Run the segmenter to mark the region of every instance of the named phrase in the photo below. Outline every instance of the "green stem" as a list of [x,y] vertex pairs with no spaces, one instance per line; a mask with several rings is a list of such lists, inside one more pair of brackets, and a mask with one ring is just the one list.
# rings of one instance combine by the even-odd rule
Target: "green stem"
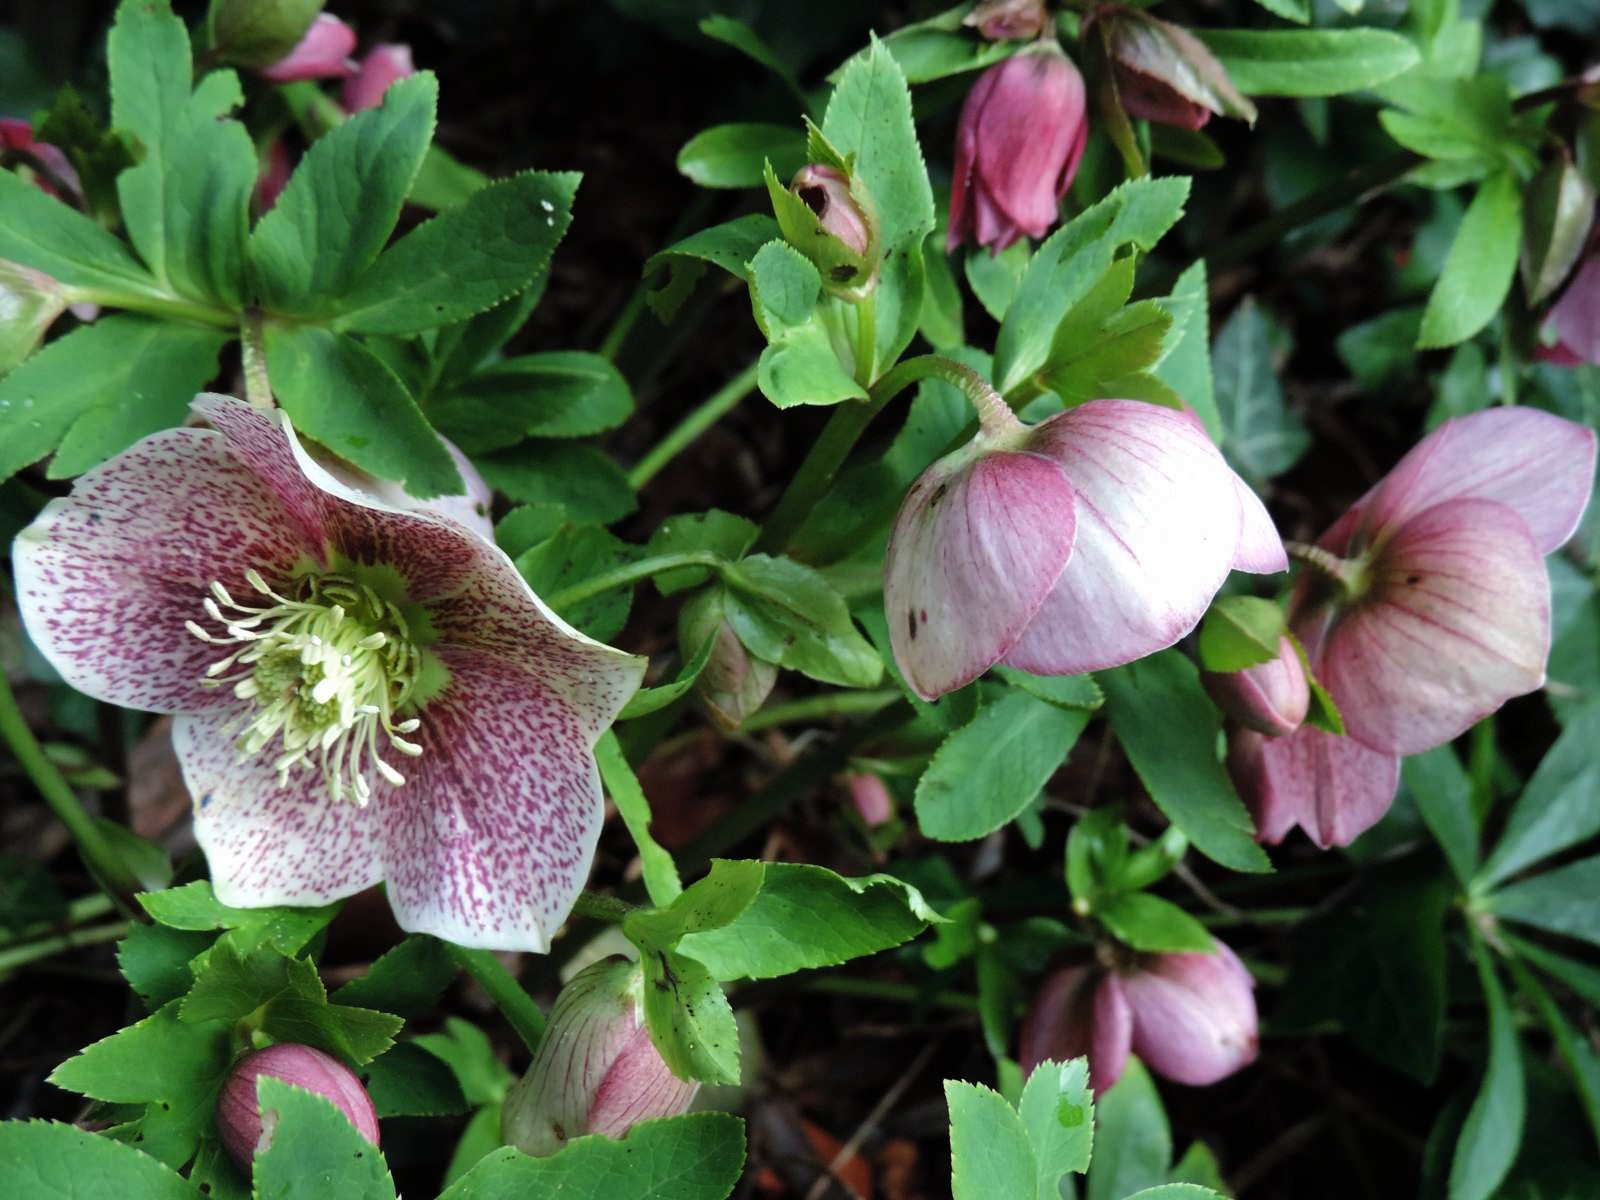
[[126,934],[130,926],[128,922],[120,921],[111,924],[68,932],[0,950],[0,978],[12,969],[80,947],[118,939]]
[[467,972],[487,993],[531,1052],[536,1052],[546,1027],[546,1017],[512,974],[490,951],[463,947],[444,941],[448,952],[459,967]]
[[245,384],[246,398],[251,405],[259,408],[272,409],[274,404],[267,366],[262,318],[259,311],[252,309],[244,314],[239,327],[241,345],[242,367]]
[[902,696],[897,689],[886,690],[826,692],[766,708],[746,719],[740,727],[740,732],[753,733],[787,724],[809,722],[844,716],[866,715],[878,711]]
[[574,915],[593,918],[613,924],[620,924],[636,907],[616,897],[594,892],[584,889],[579,895],[573,909]]
[[649,578],[666,571],[687,567],[702,567],[717,568],[725,565],[727,560],[711,552],[698,551],[655,556],[639,560],[590,578],[563,590],[545,596],[544,600],[551,608],[561,611],[607,591]]
[[869,295],[855,305],[856,323],[855,353],[856,357],[856,381],[868,389],[876,375],[877,350],[876,346],[875,295]]
[[231,329],[235,328],[239,318],[237,313],[184,300],[176,296],[117,291],[95,288],[66,288],[63,294],[70,303],[88,302],[106,307],[177,319],[185,319],[212,326]]
[[635,491],[642,487],[675,457],[731,410],[752,391],[756,384],[758,365],[753,363],[693,410],[636,464],[628,473],[628,482]]
[[81,856],[98,884],[124,912],[130,915],[142,915],[132,896],[143,889],[137,877],[115,852],[61,773],[48,758],[27,724],[4,675],[0,672],[0,739],[5,742],[57,817],[73,836]]
[[1209,928],[1226,928],[1239,926],[1281,924],[1293,924],[1306,918],[1312,910],[1304,906],[1272,909],[1248,910],[1234,914],[1228,913],[1211,913],[1191,914],[1202,924]]

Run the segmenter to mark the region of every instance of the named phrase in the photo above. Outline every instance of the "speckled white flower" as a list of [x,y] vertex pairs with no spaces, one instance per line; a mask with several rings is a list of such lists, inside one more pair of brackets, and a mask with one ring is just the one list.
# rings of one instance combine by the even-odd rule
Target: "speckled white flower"
[[465,523],[459,498],[437,510],[338,479],[303,451],[286,419],[226,397],[202,396],[193,410],[208,426],[156,433],[84,476],[16,538],[14,556],[21,613],[35,642],[70,684],[91,695],[127,707],[177,714],[173,740],[195,804],[195,827],[221,901],[240,906],[325,903],[384,881],[399,925],[471,946],[543,951],[585,882],[604,811],[592,746],[640,682],[644,661],[588,639],[560,620],[531,592],[506,555]]

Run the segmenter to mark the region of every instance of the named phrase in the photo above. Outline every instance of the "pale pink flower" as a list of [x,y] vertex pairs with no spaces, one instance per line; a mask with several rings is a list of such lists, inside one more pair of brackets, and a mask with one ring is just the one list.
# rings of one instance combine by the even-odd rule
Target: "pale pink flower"
[[248,1173],[254,1155],[263,1148],[263,1121],[256,1085],[260,1076],[272,1077],[325,1098],[337,1107],[366,1140],[376,1147],[380,1139],[378,1120],[372,1101],[356,1076],[340,1062],[323,1052],[304,1044],[282,1043],[249,1053],[232,1068],[217,1099],[216,1126],[226,1151]]
[[355,31],[338,18],[322,12],[313,20],[304,36],[289,54],[270,66],[260,70],[259,75],[273,82],[286,83],[315,79],[346,77],[356,70],[350,56],[357,42]]
[[1306,718],[1310,701],[1310,687],[1297,651],[1288,637],[1279,637],[1279,653],[1271,660],[1235,672],[1202,672],[1201,682],[1214,702],[1230,718],[1244,728],[1273,736],[1285,736],[1295,731]]
[[1571,536],[1590,497],[1595,465],[1595,433],[1562,418],[1528,408],[1495,408],[1446,422],[1429,435],[1321,537],[1314,552],[1324,566],[1303,572],[1290,605],[1290,626],[1306,648],[1314,672],[1341,710],[1348,736],[1338,737],[1307,727],[1281,740],[1240,733],[1229,756],[1236,780],[1255,812],[1260,839],[1274,843],[1298,823],[1319,846],[1346,844],[1380,818],[1393,800],[1399,757],[1424,752],[1456,737],[1509,699],[1542,687],[1550,645],[1550,583],[1543,559]]
[[885,603],[894,654],[903,676],[918,695],[930,700],[962,686],[999,662],[1037,674],[1074,674],[1121,665],[1174,644],[1198,623],[1231,569],[1265,573],[1287,569],[1284,549],[1261,503],[1225,461],[1192,414],[1133,400],[1096,400],[1054,416],[1035,427],[1021,425],[997,398],[974,442],[930,466],[911,488],[895,521],[886,562]]
[[410,46],[403,44],[380,44],[373,47],[360,61],[355,71],[342,85],[341,105],[350,114],[375,107],[380,104],[389,86],[398,80],[412,75],[415,69]]
[[1175,1082],[1197,1086],[1214,1083],[1254,1061],[1258,1048],[1258,1021],[1251,976],[1230,948],[1218,941],[1214,952],[1137,955],[1126,965],[1064,968],[1048,976],[1036,994],[1020,1032],[1019,1060],[1025,1074],[1042,1061],[1088,1056],[1090,1082],[1097,1095],[1109,1089],[1122,1074],[1130,1051],[1154,1072]]
[[19,609],[35,642],[66,680],[89,695],[128,707],[176,714],[174,741],[219,900],[241,906],[326,903],[384,881],[400,926],[472,946],[543,951],[585,882],[604,809],[591,747],[638,685],[644,661],[581,636],[548,610],[494,543],[429,505],[400,506],[342,482],[306,453],[285,418],[225,397],[205,396],[194,410],[210,426],[155,433],[77,480],[71,496],[51,501],[14,544]]
[[1546,327],[1552,342],[1539,348],[1538,358],[1563,366],[1600,365],[1600,245],[1596,245],[1581,263],[1573,277],[1547,314]]

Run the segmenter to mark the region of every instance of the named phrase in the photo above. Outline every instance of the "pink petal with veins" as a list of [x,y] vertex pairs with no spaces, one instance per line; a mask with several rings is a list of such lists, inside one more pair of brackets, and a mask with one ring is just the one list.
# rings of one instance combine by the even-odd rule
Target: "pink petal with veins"
[[1215,953],[1156,954],[1120,976],[1133,1017],[1132,1050],[1151,1070],[1175,1082],[1198,1086],[1214,1083],[1254,1061],[1258,1050],[1257,1014],[1251,977],[1231,950],[1218,941]]
[[1246,732],[1235,735],[1237,749],[1230,752],[1229,769],[1258,826],[1258,840],[1276,844],[1298,823],[1319,848],[1347,845],[1386,814],[1393,801],[1399,778],[1399,758],[1370,749],[1352,737],[1332,735],[1307,724],[1287,738],[1266,738]]

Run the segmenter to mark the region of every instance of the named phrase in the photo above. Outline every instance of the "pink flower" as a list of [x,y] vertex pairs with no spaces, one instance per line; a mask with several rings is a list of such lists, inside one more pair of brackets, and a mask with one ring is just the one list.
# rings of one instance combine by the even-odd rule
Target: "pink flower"
[[322,1096],[334,1104],[373,1147],[379,1144],[379,1125],[373,1103],[355,1075],[337,1060],[309,1046],[289,1043],[274,1045],[247,1055],[236,1064],[224,1083],[217,1101],[216,1123],[222,1141],[230,1156],[248,1173],[253,1157],[263,1146],[263,1119],[257,1093],[257,1080],[263,1074]]
[[875,829],[891,821],[894,815],[894,802],[882,778],[874,774],[862,772],[851,772],[846,777],[852,805],[865,826],[869,829]]
[[1254,121],[1257,112],[1250,100],[1239,92],[1220,63],[1206,45],[1185,28],[1122,5],[1108,4],[1096,9],[1085,22],[1084,36],[1097,35],[1109,61],[1118,101],[1128,116],[1195,130],[1205,125],[1213,113]]
[[974,442],[930,466],[911,488],[895,521],[886,562],[885,601],[893,651],[903,676],[918,695],[930,699],[955,690],[999,662],[1038,674],[1073,674],[1121,665],[1173,644],[1195,626],[1231,569],[1265,573],[1287,569],[1283,547],[1261,503],[1226,463],[1193,415],[1136,400],[1096,400],[1052,417],[1035,427],[1023,426],[996,397]]
[[1546,328],[1553,341],[1537,350],[1537,358],[1563,366],[1600,365],[1600,247],[1596,247],[1580,264],[1574,276],[1548,313]]
[[341,103],[346,112],[353,113],[378,106],[391,83],[415,73],[410,46],[403,44],[379,44],[371,49],[362,59],[354,74],[346,79],[342,87]]
[[1311,553],[1321,568],[1301,574],[1291,605],[1290,626],[1306,648],[1313,670],[1341,710],[1348,735],[1341,738],[1307,727],[1281,740],[1241,733],[1229,754],[1236,780],[1256,814],[1260,839],[1275,843],[1298,823],[1318,846],[1345,845],[1385,814],[1392,801],[1400,758],[1449,742],[1510,698],[1542,687],[1550,645],[1550,584],[1543,560],[1574,531],[1590,496],[1595,464],[1595,433],[1564,419],[1527,408],[1501,408],[1446,422],[1410,451],[1395,468],[1327,531]]
[[1288,637],[1280,637],[1277,658],[1236,672],[1202,672],[1201,682],[1212,699],[1225,714],[1244,728],[1273,736],[1285,736],[1294,732],[1305,719],[1310,704],[1310,688],[1296,649]]
[[1092,1087],[1098,1095],[1111,1087],[1121,1075],[1130,1051],[1156,1073],[1175,1082],[1196,1086],[1214,1083],[1254,1061],[1258,1047],[1257,1017],[1252,978],[1232,950],[1218,941],[1214,952],[1141,955],[1128,965],[1065,968],[1049,975],[1035,997],[1020,1032],[1019,1059],[1025,1074],[1046,1059],[1061,1061],[1087,1054]]
[[[31,156],[53,179],[35,173],[33,182],[44,192],[60,200],[81,198],[81,184],[75,170],[63,152],[52,144],[39,142],[34,139],[30,122],[14,118],[0,118],[0,154],[10,151]],[[70,195],[64,197],[60,191],[63,186]]]
[[553,616],[493,543],[428,505],[399,506],[341,482],[305,453],[285,418],[225,397],[199,397],[194,413],[211,426],[156,433],[78,479],[70,496],[52,501],[14,543],[19,608],[35,642],[69,683],[98,698],[133,708],[178,714],[173,741],[195,804],[195,829],[220,899],[233,905],[320,904],[384,882],[400,926],[474,946],[542,951],[585,881],[604,808],[591,747],[638,685],[644,661],[592,641]]
[[968,94],[959,119],[947,244],[950,253],[968,239],[999,252],[1024,236],[1043,237],[1059,216],[1058,206],[1075,173],[1087,137],[1083,76],[1052,39],[1039,43],[986,70]]
[[273,82],[282,83],[351,75],[355,68],[350,56],[356,45],[356,34],[348,25],[330,14],[322,13],[316,16],[302,39],[287,56],[260,71],[261,76]]
[[638,1121],[681,1114],[689,1108],[699,1085],[675,1077],[657,1051],[642,1020],[642,975],[636,963],[614,956],[583,969],[563,988],[552,1009],[548,1029],[526,1076],[512,1087],[505,1100],[502,1123],[505,1142],[531,1155],[555,1154],[571,1139],[594,1133],[620,1139]]

